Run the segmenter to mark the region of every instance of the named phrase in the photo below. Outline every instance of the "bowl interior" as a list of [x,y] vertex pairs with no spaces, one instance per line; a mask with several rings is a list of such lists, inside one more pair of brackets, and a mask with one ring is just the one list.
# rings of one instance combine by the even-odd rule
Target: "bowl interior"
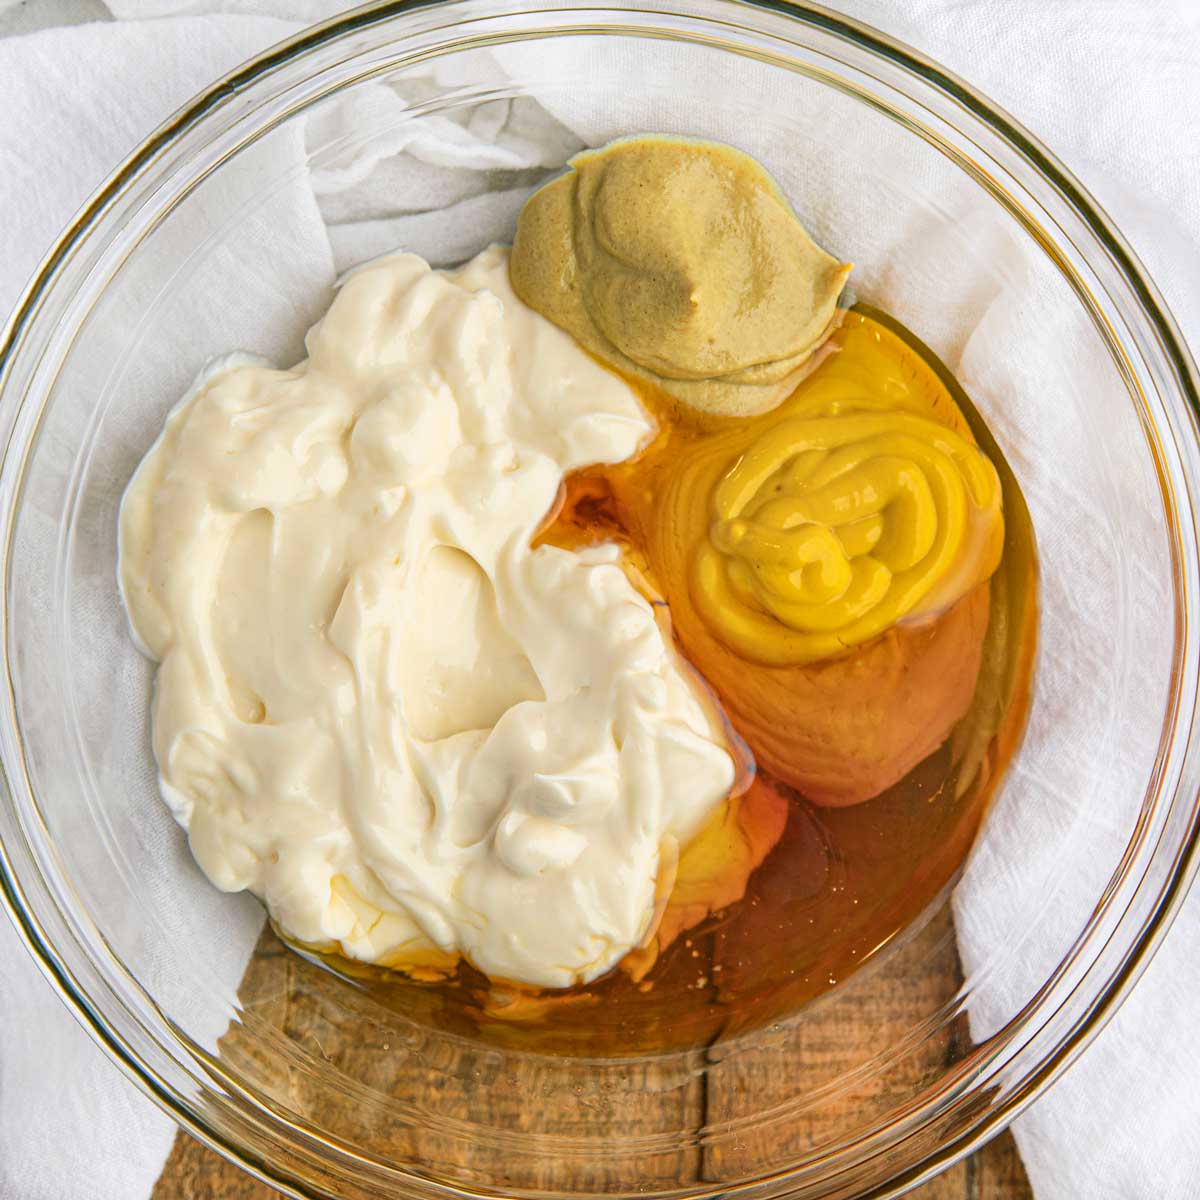
[[[834,40],[810,31],[799,43],[722,29],[715,18],[741,6],[711,4],[712,22],[679,16],[659,23],[628,13],[556,27],[518,15],[452,34],[430,23],[421,43],[403,17],[352,33],[275,84],[271,104],[249,88],[222,117],[129,186],[122,216],[81,272],[31,388],[7,586],[9,663],[28,797],[24,825],[49,896],[104,981],[106,1000],[145,1042],[147,1058],[211,1130],[269,1159],[286,1147],[294,1178],[329,1189],[396,1185],[395,1170],[469,1187],[550,1191],[707,1191],[801,1167],[811,1183],[846,1146],[864,1150],[852,1172],[820,1194],[848,1194],[934,1152],[945,1130],[884,1164],[865,1153],[922,1107],[967,1097],[985,1109],[1006,1079],[982,1073],[1014,1029],[1043,1030],[1030,1014],[1053,976],[1107,919],[1104,908],[1156,820],[1162,749],[1177,671],[1178,517],[1164,488],[1159,414],[1139,375],[1111,298],[1072,267],[1081,252],[1006,184],[1000,164]],[[288,365],[303,355],[303,332],[328,304],[338,273],[398,245],[447,266],[510,236],[519,204],[578,148],[647,129],[727,140],[759,158],[774,174],[819,242],[855,264],[853,295],[902,319],[953,369],[988,422],[1023,487],[1040,544],[1040,657],[1027,733],[963,876],[920,926],[816,1004],[759,1030],[669,1054],[594,1058],[542,1055],[445,1030],[283,950],[250,897],[220,895],[201,876],[156,790],[147,714],[153,668],[133,647],[116,587],[117,511],[123,488],[172,406],[207,359],[239,347]]]

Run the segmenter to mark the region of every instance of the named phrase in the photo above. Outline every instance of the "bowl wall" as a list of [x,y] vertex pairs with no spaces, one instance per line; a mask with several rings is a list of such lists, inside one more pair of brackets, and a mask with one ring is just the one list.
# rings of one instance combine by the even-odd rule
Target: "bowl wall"
[[[1096,1030],[1159,936],[1187,876],[1197,816],[1189,724],[1195,701],[1195,531],[1188,493],[1197,479],[1187,356],[1119,240],[1050,159],[967,91],[873,34],[819,13],[709,0],[642,13],[623,6],[542,8],[459,0],[350,17],[251,65],[160,133],[79,221],[11,329],[0,384],[11,430],[0,486],[7,532],[5,642],[10,683],[0,738],[9,789],[0,810],[10,900],[38,953],[98,1035],[179,1119],[280,1185],[320,1195],[440,1194],[439,1185],[475,1191],[712,1193],[745,1183],[765,1195],[848,1196],[907,1185],[1000,1125]],[[448,265],[510,235],[519,203],[577,149],[648,129],[730,141],[766,163],[822,245],[855,262],[854,295],[904,320],[959,374],[1016,472],[1029,502],[1040,547],[1040,659],[1027,734],[962,879],[919,927],[812,1007],[767,1028],[681,1053],[600,1060],[538,1056],[445,1033],[281,949],[251,898],[218,894],[201,877],[156,791],[146,712],[153,670],[132,646],[115,584],[120,493],[173,405],[208,358],[241,347],[287,364],[303,356],[302,334],[329,302],[335,274],[397,245]]]

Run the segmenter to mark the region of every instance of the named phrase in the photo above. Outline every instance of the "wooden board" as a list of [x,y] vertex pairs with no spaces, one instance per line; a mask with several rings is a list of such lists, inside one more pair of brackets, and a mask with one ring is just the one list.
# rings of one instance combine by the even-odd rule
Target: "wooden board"
[[[955,994],[960,978],[949,917],[945,913],[879,966],[880,977],[856,989],[854,977],[835,992],[837,1003],[821,1006],[804,1022],[802,1059],[817,1066],[835,1043],[839,1062],[845,1059],[849,1038],[865,1062],[904,1027],[914,1007],[923,1008]],[[319,1038],[325,1056],[369,1054],[374,1062],[389,1067],[389,1056],[359,1037],[354,1045],[336,1046],[337,1032],[304,982],[313,968],[266,934],[252,960],[241,988],[242,1005],[295,1036]],[[795,1086],[778,1072],[777,1046],[716,1063],[703,1086],[681,1089],[678,1102],[689,1110],[676,1118],[703,1123],[736,1118],[748,1095],[759,1105],[774,1090]],[[278,1194],[180,1132],[153,1194],[153,1200],[277,1200]],[[918,1200],[1032,1200],[1031,1191],[1010,1134],[1006,1133],[972,1156],[910,1194]],[[746,1158],[715,1156],[710,1149],[694,1163],[667,1165],[681,1176],[715,1182],[752,1168],[763,1152],[750,1133],[739,1141]],[[836,1104],[819,1111],[808,1129],[797,1126],[796,1139],[821,1138],[836,1133],[839,1119],[852,1120],[863,1104],[889,1105],[893,1096],[867,1093],[841,1096]],[[910,1077],[892,1075],[894,1088],[920,1085],[922,1071],[936,1072],[941,1062],[958,1056],[957,1039],[967,1036],[961,1018],[914,1058]],[[462,1098],[476,1121],[485,1117],[478,1104],[521,1102],[508,1088]],[[249,1038],[241,1046],[235,1031],[222,1044],[222,1056],[232,1062],[259,1049]],[[630,1181],[598,1178],[584,1181],[598,1192]],[[420,1070],[404,1076],[406,1088],[421,1085]],[[485,1174],[500,1164],[479,1163]],[[904,986],[886,986],[893,974]],[[402,1061],[393,1071],[398,1077],[405,1072]],[[530,1179],[525,1184],[562,1182]],[[774,1144],[770,1153],[788,1149]]]
[[[281,1194],[252,1178],[185,1134],[180,1133],[153,1194],[153,1200],[283,1200]],[[975,1154],[909,1194],[912,1200],[1032,1200],[1032,1194],[1010,1133],[1006,1132]]]

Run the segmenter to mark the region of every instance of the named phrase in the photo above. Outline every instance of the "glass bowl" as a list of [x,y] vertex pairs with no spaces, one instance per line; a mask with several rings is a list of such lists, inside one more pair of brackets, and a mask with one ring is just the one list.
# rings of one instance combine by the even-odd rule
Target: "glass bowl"
[[[269,51],[209,89],[151,137],[76,218],[26,293],[0,348],[5,688],[0,710],[2,884],[7,904],[44,971],[103,1047],[183,1127],[281,1189],[300,1196],[632,1194],[833,1197],[897,1195],[999,1131],[1079,1054],[1134,984],[1178,907],[1197,863],[1197,458],[1195,369],[1151,282],[1107,219],[1048,151],[959,79],[868,28],[807,5],[709,0],[633,5],[456,0],[362,8]],[[209,888],[155,792],[146,715],[152,669],[130,643],[114,577],[121,489],[173,403],[208,357],[239,347],[294,360],[339,271],[400,241],[438,263],[458,260],[509,234],[520,200],[580,146],[647,129],[731,140],[767,163],[823,245],[856,261],[855,295],[902,318],[960,374],[1025,488],[1041,546],[1040,659],[1027,732],[964,873],[907,935],[805,1010],[758,1029],[667,1054],[543,1055],[439,1028],[279,947],[253,900]]]

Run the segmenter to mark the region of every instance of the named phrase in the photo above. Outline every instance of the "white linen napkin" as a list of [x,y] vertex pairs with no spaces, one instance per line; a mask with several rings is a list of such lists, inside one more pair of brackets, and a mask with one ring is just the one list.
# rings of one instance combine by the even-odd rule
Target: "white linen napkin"
[[[843,8],[918,46],[974,82],[1032,127],[1097,192],[1148,263],[1192,339],[1200,345],[1200,163],[1200,101],[1192,79],[1200,48],[1200,21],[1187,0],[1150,9],[1129,1],[841,0]],[[165,17],[40,32],[0,41],[0,210],[11,216],[0,234],[0,313],[72,212],[143,134],[210,79],[296,26],[271,17],[317,18],[339,6],[316,0],[108,0],[117,17]],[[396,128],[364,153],[322,160],[281,201],[304,216],[281,224],[293,240],[285,295],[325,296],[335,271],[396,245],[414,244],[439,262],[455,262],[487,236],[504,237],[532,182],[579,145],[639,126],[635,112],[583,113],[562,95],[480,107],[467,124],[434,120],[395,125],[405,97],[379,86],[314,117],[309,142],[323,145],[338,121],[355,130]],[[1194,897],[1137,991],[1080,1064],[1014,1127],[1038,1200],[1188,1200],[1200,1194],[1200,1111],[1193,1082],[1200,1070],[1200,954],[1200,902]],[[0,1195],[6,1200],[135,1200],[149,1194],[174,1129],[113,1070],[64,1013],[0,921]],[[910,321],[938,348],[997,422],[1005,420],[999,398],[1025,395],[1055,364],[1005,361],[994,349],[1020,333],[1022,312],[975,288],[969,260],[957,279],[899,276],[888,263],[909,260],[923,229],[879,224],[851,251],[876,298]],[[961,953],[968,970],[1029,916],[1020,906],[1055,865],[1026,852],[1038,839],[1023,808],[1020,827],[1001,804],[955,900]],[[1046,670],[1039,677],[1039,704],[1054,728],[1038,741],[1037,786],[1078,796],[1081,778],[1091,779],[1097,796],[1119,793],[1122,776],[1140,769],[1116,748],[1106,763],[1072,759],[1072,723],[1088,720],[1072,679]],[[981,1037],[1010,1011],[1071,929],[1066,920],[1027,955],[1024,968],[994,973],[972,1008],[973,1031]],[[232,316],[214,312],[196,327],[198,347],[284,347],[290,334],[249,327],[250,304]],[[1050,524],[1041,532],[1043,557],[1078,577],[1105,570],[1104,546],[1055,536]],[[271,313],[280,264],[270,245],[246,248],[244,288]],[[789,160],[743,126],[726,134],[764,157],[796,197],[820,165]],[[1079,504],[1038,461],[1018,463],[1035,509],[1070,513]],[[234,920],[221,970],[237,980],[258,928],[252,909],[224,909]],[[99,0],[36,0],[20,9],[21,27],[92,14]],[[642,69],[678,74],[694,89],[687,63],[659,48]],[[689,131],[689,109],[685,100],[656,112],[655,128]],[[1113,844],[1096,848],[1095,870],[1106,872],[1125,829],[1124,814],[1114,814]],[[931,299],[953,288],[955,323],[938,322]],[[1080,905],[1095,894],[1095,883],[1080,874],[1067,879]],[[815,200],[810,218],[819,236],[838,221]],[[519,66],[519,52],[496,59],[497,76]],[[1150,647],[1143,667],[1152,681],[1161,648]],[[980,255],[1013,253],[1003,241],[978,247]],[[731,96],[731,80],[712,77],[706,84]],[[1162,603],[1150,579],[1139,602]],[[1048,621],[1068,598],[1047,596]],[[66,1077],[76,1082],[65,1099],[54,1083]],[[1041,816],[1049,822],[1072,815],[1052,808]],[[1145,495],[1127,497],[1135,517]],[[497,170],[507,186],[493,193]],[[970,229],[967,205],[956,215]]]

